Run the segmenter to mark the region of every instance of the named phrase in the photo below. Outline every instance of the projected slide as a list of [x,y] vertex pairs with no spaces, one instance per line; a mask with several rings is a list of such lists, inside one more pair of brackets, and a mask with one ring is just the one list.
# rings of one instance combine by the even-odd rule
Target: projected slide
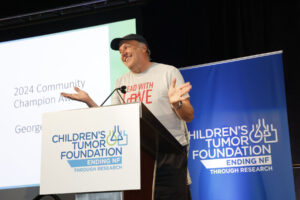
[[60,95],[61,92],[74,92],[73,88],[76,86],[88,92],[91,97],[99,104],[107,97],[113,87],[112,85],[117,76],[126,71],[126,67],[121,63],[118,52],[110,50],[110,42],[112,37],[121,36],[135,32],[135,19],[119,22],[52,34],[24,39],[11,41],[0,43],[0,64],[1,68],[0,79],[1,100],[0,109],[1,136],[0,143],[0,189],[23,187],[38,186],[40,178],[41,142],[41,117],[43,113],[69,109],[86,108],[85,104],[68,100]]

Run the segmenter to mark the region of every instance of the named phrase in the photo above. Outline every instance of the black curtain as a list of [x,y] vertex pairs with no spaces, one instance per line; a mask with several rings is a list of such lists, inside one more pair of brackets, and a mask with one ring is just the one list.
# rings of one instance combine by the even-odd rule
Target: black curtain
[[300,118],[298,113],[300,113],[300,104],[298,69],[300,65],[298,49],[300,44],[300,1],[295,1],[291,2],[282,0],[278,1],[264,0],[241,1],[237,0],[201,1],[190,0],[180,1],[164,0],[162,1],[149,1],[147,5],[142,9],[142,33],[149,41],[152,52],[152,59],[159,62],[171,64],[177,67],[182,67],[240,57],[280,50],[283,50],[283,61],[285,77],[288,114],[293,161],[293,163],[300,163],[300,137],[298,133],[300,130]]

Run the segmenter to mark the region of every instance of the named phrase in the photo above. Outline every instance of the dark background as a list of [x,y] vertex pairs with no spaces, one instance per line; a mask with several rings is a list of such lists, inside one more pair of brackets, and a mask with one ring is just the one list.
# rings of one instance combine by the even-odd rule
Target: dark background
[[[67,12],[50,12],[46,15],[41,14],[28,17],[0,20],[0,41],[20,38],[66,30],[131,18],[137,18],[138,28],[138,33],[143,34],[149,42],[153,61],[175,65],[177,68],[212,62],[280,50],[283,50],[283,60],[285,79],[287,105],[293,163],[300,163],[300,149],[297,145],[300,141],[298,134],[300,127],[299,86],[300,82],[297,71],[300,66],[298,47],[300,43],[300,1],[245,0],[247,1],[233,0],[206,1],[192,0],[177,1],[173,0],[140,0],[115,1],[111,0],[106,2],[98,8],[89,7],[81,10],[68,9]],[[68,0],[48,0],[40,1],[28,0],[24,1],[18,0],[11,0],[0,6],[0,19],[52,9],[57,9],[62,7],[91,2],[92,1]]]
[[[71,0],[9,0],[0,2],[0,41],[20,38],[56,32],[116,21],[123,19],[137,18],[137,27],[138,33],[143,34],[149,42],[153,61],[171,64],[179,68],[240,57],[275,51],[283,50],[283,60],[288,116],[293,164],[297,199],[300,199],[300,193],[297,189],[300,185],[300,170],[295,165],[300,163],[300,135],[300,118],[298,114],[300,110],[299,102],[300,98],[299,91],[300,79],[297,72],[300,65],[298,49],[300,42],[300,1],[275,0],[208,0],[204,1],[196,0],[108,0],[103,3],[95,1]],[[30,199],[38,194],[38,188],[25,188],[21,189],[4,190],[0,192],[1,199]],[[63,195],[62,199],[69,200],[74,199],[74,195]],[[6,70],[2,65],[0,70]],[[90,6],[81,6],[87,4]]]

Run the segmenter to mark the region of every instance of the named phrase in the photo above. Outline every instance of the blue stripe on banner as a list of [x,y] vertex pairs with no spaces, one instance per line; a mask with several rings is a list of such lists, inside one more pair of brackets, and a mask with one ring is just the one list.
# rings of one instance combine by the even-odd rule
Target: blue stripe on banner
[[103,157],[105,158],[88,159],[70,160],[68,160],[68,164],[69,163],[71,167],[79,167],[94,166],[109,165],[122,164],[122,157]]
[[34,187],[38,187],[41,185],[39,184],[30,184],[26,185],[16,185],[4,187],[0,187],[0,190],[9,189],[16,189],[21,188]]
[[189,168],[192,179],[191,191],[193,200],[280,200],[285,199],[294,200],[295,196],[292,169],[285,95],[282,61],[281,53],[258,56],[229,62],[215,63],[202,67],[195,67],[180,70],[186,82],[190,81],[193,87],[190,93],[190,100],[194,108],[194,120],[188,124],[191,142],[189,156]]

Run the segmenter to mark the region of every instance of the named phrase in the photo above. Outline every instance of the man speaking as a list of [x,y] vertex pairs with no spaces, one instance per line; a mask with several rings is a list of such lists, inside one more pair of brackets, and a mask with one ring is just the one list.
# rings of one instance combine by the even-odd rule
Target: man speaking
[[[122,96],[115,94],[112,99],[112,104],[122,104],[124,99],[125,103],[139,102],[143,102],[146,106],[169,131],[178,141],[183,146],[188,147],[189,139],[185,122],[190,122],[193,118],[193,106],[190,104],[188,92],[193,88],[189,82],[185,83],[178,69],[172,66],[159,63],[151,62],[150,57],[150,51],[149,46],[145,38],[140,35],[135,34],[131,34],[121,38],[112,39],[111,46],[112,50],[119,50],[121,56],[121,60],[130,71],[116,80],[116,89],[126,85],[126,93]],[[156,163],[154,200],[185,200],[190,199],[189,186],[189,178],[187,168],[187,151],[181,154],[163,154],[159,155]],[[85,102],[89,107],[96,107],[98,106],[89,96],[86,92],[75,87],[76,94],[62,93],[63,96],[74,100]],[[97,198],[97,194],[91,194],[91,196],[84,199],[94,200],[103,199],[102,197]]]

